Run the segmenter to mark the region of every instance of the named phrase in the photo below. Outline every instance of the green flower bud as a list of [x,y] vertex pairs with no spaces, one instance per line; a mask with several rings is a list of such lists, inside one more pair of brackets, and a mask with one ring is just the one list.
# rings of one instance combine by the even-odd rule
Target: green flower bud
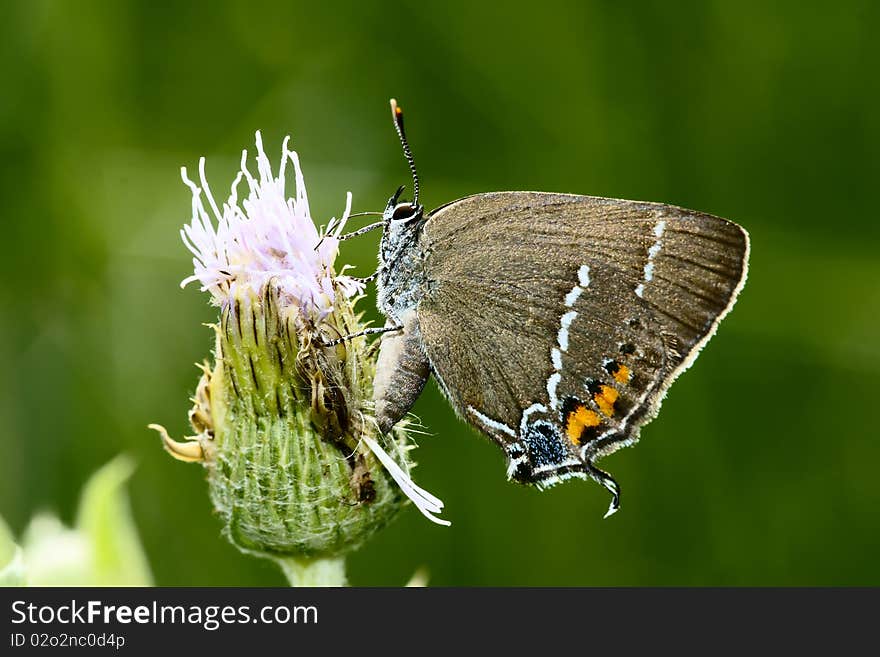
[[[166,449],[179,460],[202,463],[207,469],[211,497],[229,540],[243,551],[277,559],[293,582],[342,583],[341,556],[354,549],[389,522],[410,497],[429,519],[443,504],[409,480],[408,443],[404,428],[398,427],[389,435],[380,436],[372,410],[372,386],[377,352],[360,336],[329,347],[331,341],[358,333],[365,327],[354,308],[361,287],[356,280],[332,271],[340,233],[350,212],[350,196],[342,220],[333,222],[334,232],[321,238],[311,220],[298,159],[283,143],[283,162],[294,162],[297,198],[284,198],[284,163],[275,179],[257,132],[259,181],[248,172],[245,155],[228,201],[219,209],[205,179],[203,158],[200,164],[200,188],[183,176],[193,192],[193,218],[181,234],[194,256],[195,274],[183,282],[199,281],[220,308],[213,367],[205,365],[189,419],[196,433],[188,442],[174,442],[158,424]],[[251,193],[239,208],[236,188],[243,175]],[[215,228],[201,200],[203,193],[218,222]]]
[[[268,287],[260,300],[244,295],[223,311],[217,331],[217,364],[211,375],[205,374],[205,395],[210,407],[198,409],[209,418],[214,433],[204,444],[212,499],[225,525],[225,533],[233,543],[245,550],[273,555],[334,556],[353,550],[392,518],[406,498],[360,437],[367,435],[380,438],[368,410],[374,366],[362,337],[331,348],[324,347],[322,335],[346,335],[358,331],[358,322],[348,299],[337,294],[334,310],[315,326],[310,326],[295,312],[283,312],[277,292]],[[398,434],[387,447],[407,469],[403,436]]]

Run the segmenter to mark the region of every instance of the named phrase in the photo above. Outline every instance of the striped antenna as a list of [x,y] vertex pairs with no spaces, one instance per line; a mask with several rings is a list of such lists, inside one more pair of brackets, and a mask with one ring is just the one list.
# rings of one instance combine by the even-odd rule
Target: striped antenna
[[392,98],[390,102],[395,127],[399,136],[404,153],[406,159],[412,174],[413,182],[413,205],[418,207],[419,191],[419,180],[415,165],[413,156],[411,151],[405,134],[402,108],[398,105],[396,100]]

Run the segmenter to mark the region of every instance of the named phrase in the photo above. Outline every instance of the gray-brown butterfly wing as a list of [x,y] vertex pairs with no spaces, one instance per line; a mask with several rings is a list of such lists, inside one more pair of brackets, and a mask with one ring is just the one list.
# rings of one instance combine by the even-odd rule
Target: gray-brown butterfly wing
[[467,197],[432,212],[423,229],[428,284],[417,310],[426,351],[437,379],[459,414],[495,439],[508,453],[511,477],[544,486],[570,476],[590,476],[602,480],[603,473],[591,467],[594,460],[638,438],[638,428],[655,415],[666,389],[702,348],[732,304],[745,279],[749,238],[739,226],[720,218],[667,205],[570,195],[524,192],[502,192]]

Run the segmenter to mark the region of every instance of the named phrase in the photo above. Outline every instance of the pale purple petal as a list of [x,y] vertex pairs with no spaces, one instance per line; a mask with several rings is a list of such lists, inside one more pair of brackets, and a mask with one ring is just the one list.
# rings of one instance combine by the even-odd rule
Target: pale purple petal
[[[199,186],[189,179],[185,168],[181,168],[182,179],[192,192],[192,219],[181,231],[182,241],[193,254],[194,274],[183,280],[182,285],[198,280],[203,290],[210,291],[218,306],[229,302],[231,296],[248,291],[256,295],[272,280],[289,303],[297,304],[302,311],[321,318],[331,311],[337,290],[348,297],[360,293],[363,287],[348,276],[332,277],[330,271],[338,250],[338,239],[329,235],[316,251],[320,236],[310,215],[305,185],[297,154],[287,148],[289,137],[285,138],[282,148],[282,160],[278,177],[273,176],[271,164],[263,149],[261,133],[255,135],[257,178],[247,168],[247,151],[243,151],[240,170],[232,184],[228,199],[219,208],[210,189],[205,172],[205,158],[199,160]],[[285,176],[288,158],[294,169],[295,192],[293,197],[286,197]],[[351,195],[347,194],[341,225],[347,220],[351,207]],[[247,182],[247,197],[239,201],[238,194],[242,178]],[[214,221],[205,206],[205,198]]]

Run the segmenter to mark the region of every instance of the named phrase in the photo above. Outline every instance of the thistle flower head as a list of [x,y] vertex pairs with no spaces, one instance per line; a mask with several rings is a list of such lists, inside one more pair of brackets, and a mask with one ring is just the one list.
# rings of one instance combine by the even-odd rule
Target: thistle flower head
[[[332,266],[338,251],[337,236],[346,223],[351,207],[351,193],[347,194],[345,209],[333,235],[326,236],[318,248],[319,234],[311,217],[305,185],[297,154],[288,149],[289,137],[284,138],[279,175],[275,177],[263,148],[261,133],[256,132],[257,179],[248,169],[246,149],[242,152],[241,168],[233,182],[228,199],[219,207],[206,180],[204,156],[199,161],[199,186],[188,178],[186,167],[181,168],[182,178],[192,192],[192,220],[181,229],[181,237],[193,256],[194,274],[183,280],[181,286],[198,280],[203,291],[209,291],[214,302],[221,306],[244,290],[258,296],[271,280],[280,293],[285,304],[294,304],[303,312],[319,320],[331,312],[338,291],[349,298],[360,292],[363,287],[348,276],[332,274]],[[287,199],[285,188],[288,161],[294,166],[295,196]],[[247,186],[247,196],[239,203],[239,188],[243,178]]]
[[[242,550],[276,558],[336,558],[356,547],[395,516],[408,496],[422,513],[436,522],[443,503],[410,480],[409,443],[402,427],[381,436],[372,413],[372,383],[376,365],[375,350],[369,349],[363,336],[328,348],[326,340],[356,334],[364,327],[353,308],[363,287],[354,279],[334,271],[340,233],[351,211],[350,193],[341,220],[333,220],[334,231],[322,239],[311,218],[299,159],[284,139],[279,175],[274,174],[257,132],[257,178],[249,171],[246,150],[226,202],[218,206],[207,182],[204,157],[199,162],[199,184],[192,182],[182,168],[182,177],[192,192],[192,219],[180,232],[193,257],[194,273],[181,284],[197,281],[220,308],[213,367],[206,363],[189,418],[196,435],[186,444],[170,439],[162,426],[150,425],[161,432],[166,449],[182,461],[201,462],[207,468],[211,496],[229,539]],[[293,165],[295,196],[287,198],[285,188],[288,163]],[[247,187],[247,197],[238,199],[243,180]]]

